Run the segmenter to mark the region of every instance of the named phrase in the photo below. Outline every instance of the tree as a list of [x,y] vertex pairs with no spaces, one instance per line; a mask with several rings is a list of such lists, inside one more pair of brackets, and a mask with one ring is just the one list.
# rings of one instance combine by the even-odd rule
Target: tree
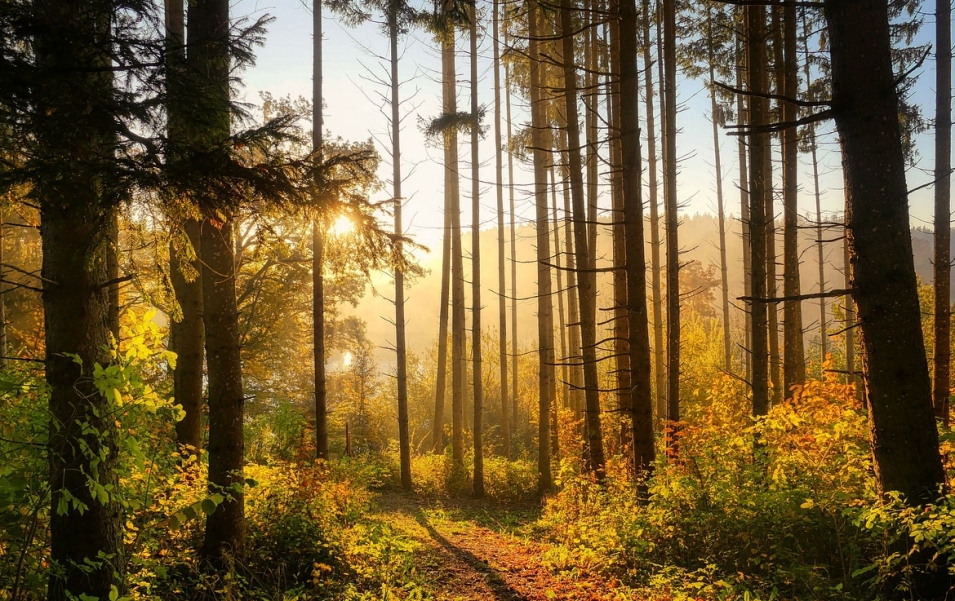
[[498,238],[498,259],[499,359],[500,387],[502,413],[501,418],[504,457],[509,457],[511,448],[508,392],[507,329],[506,276],[505,239],[503,187],[503,170],[501,116],[500,36],[500,0],[493,0],[492,28],[494,95],[495,182]]
[[951,0],[936,0],[936,60],[935,177],[934,264],[935,285],[934,326],[935,330],[933,355],[934,361],[933,395],[936,414],[948,426],[949,418],[951,344],[950,335],[951,325],[951,302],[950,298],[951,280],[951,98]]
[[[328,447],[327,398],[325,361],[326,357],[325,336],[324,246],[324,233],[320,220],[313,218],[312,227],[312,326],[314,381],[316,459],[329,460]],[[323,116],[322,29],[322,0],[313,0],[312,12],[313,18],[313,29],[312,150],[321,158],[323,150],[324,123]]]
[[767,100],[764,95],[767,80],[765,66],[765,10],[763,6],[749,5],[744,8],[746,27],[746,57],[749,91],[748,103],[749,107],[749,230],[751,278],[751,297],[749,302],[752,324],[751,343],[752,369],[751,373],[752,399],[752,411],[754,416],[766,415],[769,408],[769,363],[767,303],[767,216],[765,212],[771,192],[766,180],[766,156],[770,151],[769,134],[759,128],[768,122]]
[[[200,231],[201,258],[203,266],[203,315],[208,376],[209,422],[209,484],[214,491],[225,491],[230,496],[207,518],[203,555],[220,567],[225,556],[242,556],[245,538],[243,465],[244,461],[242,369],[239,344],[232,228],[233,211],[210,191],[198,194],[197,200],[203,219]],[[229,91],[230,39],[229,0],[202,0],[190,4],[187,21],[188,49],[187,63],[201,88],[204,101],[190,113],[187,131],[190,144],[196,152],[217,153],[230,140],[230,96]]]
[[532,0],[528,5],[528,46],[530,76],[529,85],[531,120],[531,143],[533,147],[534,187],[537,232],[538,342],[539,376],[538,481],[539,492],[544,493],[553,487],[549,441],[550,409],[555,398],[553,326],[552,287],[549,263],[551,257],[546,176],[546,147],[544,140],[545,119],[542,92],[542,65],[539,46],[539,4]]
[[670,430],[667,440],[667,451],[675,450],[675,434],[672,430],[680,419],[679,403],[680,361],[680,304],[679,271],[680,266],[678,234],[678,206],[676,181],[677,171],[676,138],[677,133],[676,122],[676,48],[675,0],[662,0],[663,24],[663,56],[664,78],[662,83],[664,100],[663,120],[664,158],[664,192],[666,232],[667,348],[667,420]]
[[85,3],[81,10],[73,2],[53,0],[31,5],[32,14],[24,15],[32,26],[34,63],[25,58],[19,66],[23,76],[32,78],[32,108],[24,107],[34,139],[24,145],[28,168],[39,174],[30,193],[41,211],[43,299],[46,352],[46,378],[50,388],[51,435],[48,443],[50,467],[50,557],[56,568],[50,571],[48,599],[57,601],[84,594],[105,599],[113,589],[124,591],[124,556],[120,500],[118,496],[117,433],[112,402],[98,391],[91,377],[94,364],[109,364],[105,245],[109,223],[123,193],[115,178],[114,150],[117,119],[110,54],[104,51],[103,40],[111,40],[115,3],[104,0]]
[[[933,412],[931,387],[920,327],[920,316],[912,251],[895,74],[893,74],[886,3],[873,0],[826,0],[824,7],[829,26],[832,85],[832,112],[840,138],[846,182],[847,221],[853,297],[857,306],[864,353],[863,367],[876,479],[880,494],[898,490],[911,503],[933,502],[944,479]],[[868,68],[857,68],[863,56]]]
[[[198,455],[202,447],[202,430],[204,331],[203,323],[201,267],[198,261],[201,250],[199,234],[201,224],[189,210],[176,220],[182,222],[181,235],[172,237],[170,244],[170,277],[181,316],[170,323],[170,346],[178,355],[173,377],[174,399],[184,410],[184,416],[176,425],[177,443],[185,449],[189,448]],[[187,84],[184,71],[186,58],[185,16],[183,0],[165,0],[165,40],[167,79],[167,131],[171,155],[183,150],[185,132],[183,86]]]
[[479,113],[478,96],[477,11],[476,4],[471,4],[469,12],[470,72],[470,101],[472,124],[470,129],[471,155],[472,247],[472,352],[473,404],[474,417],[473,422],[474,463],[473,472],[473,493],[476,498],[484,498],[483,449],[483,389],[481,335],[481,317],[480,224],[479,131],[478,123]]

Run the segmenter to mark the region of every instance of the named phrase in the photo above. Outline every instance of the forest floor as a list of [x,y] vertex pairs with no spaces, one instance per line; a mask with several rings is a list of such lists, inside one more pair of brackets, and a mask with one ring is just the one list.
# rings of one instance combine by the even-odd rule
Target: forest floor
[[414,554],[418,580],[439,601],[540,601],[561,600],[584,601],[613,601],[633,598],[617,583],[598,576],[567,572],[558,573],[548,567],[545,558],[549,545],[535,539],[535,524],[540,513],[540,504],[506,505],[468,499],[426,499],[394,492],[384,492],[376,501],[378,518],[389,523],[421,546]]

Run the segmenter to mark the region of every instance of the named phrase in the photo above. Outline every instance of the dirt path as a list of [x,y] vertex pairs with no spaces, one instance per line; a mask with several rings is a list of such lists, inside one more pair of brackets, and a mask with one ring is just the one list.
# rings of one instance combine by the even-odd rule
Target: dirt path
[[430,501],[390,492],[378,497],[377,504],[381,518],[393,524],[423,546],[415,563],[423,580],[438,601],[539,601],[562,600],[587,601],[621,600],[630,598],[610,583],[589,578],[582,579],[563,574],[556,574],[542,564],[542,556],[548,548],[546,544],[534,541],[531,526],[540,510],[532,506],[507,507],[467,500]]

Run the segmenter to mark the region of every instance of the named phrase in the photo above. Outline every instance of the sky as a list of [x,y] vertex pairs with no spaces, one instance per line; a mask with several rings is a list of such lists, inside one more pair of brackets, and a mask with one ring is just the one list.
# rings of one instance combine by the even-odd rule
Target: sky
[[[379,95],[388,91],[379,82],[386,79],[387,41],[376,24],[370,23],[350,29],[326,10],[323,22],[325,122],[329,134],[349,140],[374,139],[384,158],[381,174],[390,179],[388,108]],[[428,33],[415,30],[403,39],[400,71],[404,126],[402,137],[406,233],[433,249],[440,242],[442,191],[441,152],[429,146],[419,129],[419,122],[435,116],[440,112],[440,91],[437,81],[440,58]],[[257,50],[257,64],[243,73],[245,99],[257,103],[260,90],[278,96],[311,96],[311,59],[312,13],[302,0],[235,0],[232,7],[233,18],[272,15],[265,45]],[[678,153],[681,158],[678,194],[685,213],[716,212],[713,155],[708,96],[699,81],[681,79],[677,97],[682,109],[678,116]],[[842,208],[840,160],[831,122],[820,130],[823,212],[839,212]],[[494,225],[493,131],[489,131],[481,146],[482,228]],[[728,212],[739,214],[736,190],[736,140],[722,132],[720,138]],[[486,105],[490,117],[493,100],[490,31],[481,41],[479,104]],[[922,160],[909,173],[910,189],[931,179],[933,131],[918,136]],[[912,99],[923,104],[925,115],[931,116],[933,103],[934,61],[930,56],[921,69]],[[530,173],[518,163],[518,220],[531,219],[533,211],[529,195]],[[930,225],[932,210],[931,189],[915,194],[911,201],[913,225]],[[468,107],[466,38],[458,38],[459,107]],[[814,210],[810,167],[804,155],[800,171],[801,183],[800,213]],[[515,127],[528,120],[524,100],[513,97]],[[462,173],[470,174],[467,148],[462,149]],[[927,14],[923,37],[932,35],[932,15]],[[463,206],[468,206],[469,183],[462,181]],[[470,211],[465,211],[463,226],[470,227]]]

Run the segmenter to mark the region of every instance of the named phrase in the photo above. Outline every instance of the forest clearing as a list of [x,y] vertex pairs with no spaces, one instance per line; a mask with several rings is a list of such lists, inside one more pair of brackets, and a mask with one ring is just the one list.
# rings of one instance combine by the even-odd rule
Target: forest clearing
[[0,0],[0,601],[393,601],[775,601],[955,601],[955,435],[952,425],[951,5],[913,0],[275,0],[273,8],[248,0]]

